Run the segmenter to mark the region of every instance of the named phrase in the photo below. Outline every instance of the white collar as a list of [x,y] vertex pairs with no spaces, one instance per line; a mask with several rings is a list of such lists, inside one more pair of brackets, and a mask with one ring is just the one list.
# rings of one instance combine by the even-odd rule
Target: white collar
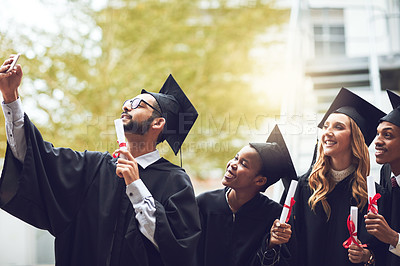
[[158,150],[157,149],[153,151],[140,156],[135,158],[138,164],[144,169],[155,162],[161,158]]

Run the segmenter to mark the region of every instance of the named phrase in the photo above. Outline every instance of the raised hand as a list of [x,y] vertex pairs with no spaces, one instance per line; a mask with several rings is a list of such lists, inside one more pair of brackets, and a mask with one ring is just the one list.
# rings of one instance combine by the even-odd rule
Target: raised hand
[[10,67],[13,60],[14,55],[11,55],[10,58],[4,61],[0,68],[0,90],[3,96],[4,101],[5,103],[9,103],[15,101],[18,97],[18,87],[20,86],[23,74],[21,66],[17,64],[14,69],[13,69],[8,72],[6,72]]
[[369,259],[371,255],[371,253],[369,249],[363,248],[361,243],[358,239],[357,242],[360,244],[358,245],[354,244],[354,243],[349,246],[348,251],[348,257],[350,261],[351,262],[356,264],[357,263],[367,262]]
[[288,242],[290,238],[292,233],[290,224],[282,223],[280,223],[279,219],[276,219],[273,224],[270,231],[270,237],[269,246],[270,248],[277,245],[283,244]]
[[119,157],[116,170],[116,174],[121,178],[124,178],[125,180],[126,185],[128,185],[135,181],[139,179],[139,175],[138,166],[136,161],[129,151],[120,149],[114,151],[124,155],[126,159],[120,158]]
[[371,212],[368,213],[368,214],[364,216],[365,220],[366,228],[368,233],[374,236],[381,241],[387,244],[391,244],[392,246],[396,246],[398,241],[398,237],[399,237],[398,233],[391,228],[383,216],[379,214],[375,214]]

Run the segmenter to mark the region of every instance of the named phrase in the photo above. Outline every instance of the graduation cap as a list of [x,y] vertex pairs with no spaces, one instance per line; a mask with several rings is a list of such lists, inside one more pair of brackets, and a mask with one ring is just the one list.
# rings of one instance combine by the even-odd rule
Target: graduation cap
[[400,106],[400,96],[393,92],[389,90],[386,90],[387,93],[391,103],[393,109],[394,109]]
[[282,136],[277,125],[271,133],[266,143],[249,143],[251,147],[255,148],[261,158],[263,166],[261,172],[265,176],[267,177],[267,184],[263,187],[263,191],[271,185],[277,182],[280,178],[284,178],[297,179],[296,171],[295,171],[289,152]]
[[389,97],[393,110],[386,115],[380,119],[380,122],[384,121],[389,122],[399,127],[400,127],[400,96],[391,91],[387,90],[387,93]]
[[292,160],[288,149],[284,139],[278,126],[279,125],[275,125],[275,126],[271,132],[267,140],[267,142],[272,142],[276,143],[280,146],[281,150],[282,153],[285,160],[284,162],[286,166],[284,174],[281,178],[284,188],[280,202],[284,202],[292,180],[298,180],[297,174]]
[[379,119],[385,115],[385,113],[367,101],[345,88],[341,88],[341,89],[318,126],[320,128],[322,128],[329,115],[332,113],[340,113],[345,114],[354,120],[360,129],[364,137],[366,145],[369,146],[372,142],[376,135],[376,129],[379,123]]
[[187,135],[191,129],[198,116],[198,114],[195,108],[180,87],[171,74],[170,74],[160,90],[159,93],[154,93],[144,90],[140,93],[147,93],[152,95],[156,100],[161,110],[162,115],[166,120],[166,124],[164,127],[162,134],[162,141],[166,140],[176,155],[180,149]]

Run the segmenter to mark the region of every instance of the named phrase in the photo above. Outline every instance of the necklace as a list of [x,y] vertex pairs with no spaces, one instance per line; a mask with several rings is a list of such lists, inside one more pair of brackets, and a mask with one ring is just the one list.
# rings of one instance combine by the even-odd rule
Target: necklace
[[330,173],[333,180],[337,183],[338,183],[344,179],[348,176],[355,171],[355,167],[354,165],[350,165],[349,167],[343,170],[339,170],[339,171],[332,169],[331,169]]

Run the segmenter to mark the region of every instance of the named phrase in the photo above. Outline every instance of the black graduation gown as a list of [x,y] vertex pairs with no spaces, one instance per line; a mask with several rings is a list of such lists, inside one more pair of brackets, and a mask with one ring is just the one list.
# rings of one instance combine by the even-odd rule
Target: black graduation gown
[[[315,214],[308,205],[308,200],[312,194],[308,182],[308,176],[302,176],[299,181],[295,195],[295,202],[291,222],[295,232],[296,238],[296,255],[297,261],[294,265],[319,266],[335,266],[339,265],[343,266],[347,265],[351,266],[364,264],[354,264],[349,261],[348,256],[348,250],[341,245],[349,238],[349,233],[347,227],[347,220],[351,206],[358,206],[351,192],[351,186],[352,174],[336,185],[334,189],[327,195],[327,200],[331,207],[331,215],[328,221],[321,203],[317,204]],[[364,208],[358,212],[358,229],[357,238],[364,244],[368,244],[369,248],[374,251],[377,261],[377,265],[383,265],[385,245],[366,232],[365,223],[364,215],[367,213],[368,203]],[[381,193],[383,198],[385,193],[377,183],[377,193]],[[378,210],[383,210],[382,200],[378,200]]]
[[197,255],[197,266],[223,266],[227,265],[234,266],[240,266],[259,265],[260,263],[256,254],[262,245],[266,249],[265,243],[274,220],[280,217],[282,206],[264,195],[260,193],[246,203],[233,215],[226,201],[225,194],[228,188],[225,188],[200,194],[196,197],[199,207],[202,230],[202,235],[199,243]]
[[8,146],[0,183],[0,205],[3,210],[36,227],[47,230],[55,237],[55,251],[56,265],[98,265],[180,265],[185,266],[192,265],[196,247],[200,234],[200,225],[199,216],[191,181],[183,169],[162,158],[145,169],[139,167],[140,177],[155,199],[156,211],[156,227],[154,237],[159,247],[160,253],[145,236],[140,233],[133,208],[125,192],[125,182],[115,174],[115,161],[109,153],[91,152],[78,152],[64,148],[54,148],[51,143],[44,142],[39,132],[25,114],[25,130],[27,145],[26,156],[22,165],[14,156]]
[[[397,232],[400,232],[400,188],[398,187],[392,188],[391,179],[392,174],[391,169],[389,163],[382,166],[380,173],[380,184],[388,191],[389,197],[388,210],[388,214],[385,218],[391,228]],[[400,257],[387,250],[386,257],[386,265],[391,266],[396,266],[400,265]]]

